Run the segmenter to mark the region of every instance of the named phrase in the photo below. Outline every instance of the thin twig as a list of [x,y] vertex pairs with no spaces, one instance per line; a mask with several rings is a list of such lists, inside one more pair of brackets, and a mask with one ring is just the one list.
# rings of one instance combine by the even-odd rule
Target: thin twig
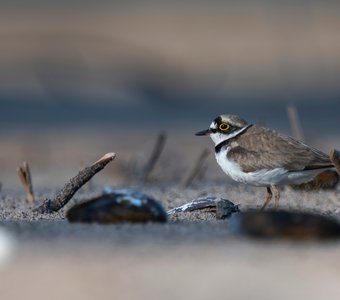
[[301,141],[304,141],[304,136],[301,124],[296,106],[292,104],[291,104],[287,106],[287,113],[289,120],[292,132],[293,137]]
[[184,187],[187,187],[191,185],[192,183],[200,173],[202,171],[204,164],[210,153],[208,149],[204,149],[200,155],[191,171],[188,176],[184,181]]
[[26,195],[26,201],[29,203],[33,203],[34,201],[34,197],[33,188],[30,171],[28,163],[24,161],[22,165],[18,168],[17,169],[17,173],[22,184],[24,188]]
[[329,156],[330,156],[330,159],[334,165],[339,175],[340,175],[340,152],[335,149],[332,149]]
[[157,163],[162,152],[164,148],[167,137],[166,133],[162,132],[157,138],[157,140],[151,156],[150,157],[150,158],[145,166],[141,176],[141,180],[143,181],[147,181],[150,175]]
[[48,199],[40,206],[33,211],[43,213],[50,213],[55,212],[62,208],[65,204],[66,205],[76,192],[98,172],[105,168],[105,166],[115,158],[116,154],[112,152],[106,154],[92,165],[83,169],[74,177],[70,179],[70,180],[57,195],[53,201]]

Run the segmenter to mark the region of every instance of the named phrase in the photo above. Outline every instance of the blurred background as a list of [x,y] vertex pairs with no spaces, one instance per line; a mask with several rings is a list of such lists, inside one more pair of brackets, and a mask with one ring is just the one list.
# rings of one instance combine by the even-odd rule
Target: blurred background
[[1,103],[0,118],[1,126],[41,125],[100,124],[122,124],[135,126],[135,123],[152,125],[156,122],[175,124],[200,120],[202,124],[209,123],[214,116],[223,112],[235,112],[252,119],[261,118],[283,122],[286,103],[297,103],[304,121],[317,129],[321,124],[331,131],[339,114],[340,80],[340,3],[336,1],[185,1],[123,1],[70,1],[32,0],[24,1],[1,1],[0,36],[0,99]]
[[[0,0],[0,299],[72,299],[127,299],[223,299],[229,293],[231,299],[324,299],[339,299],[340,243],[312,243],[302,244],[251,241],[231,234],[229,224],[205,221],[204,215],[172,222],[163,226],[144,225],[108,226],[77,224],[68,224],[63,211],[56,214],[34,215],[30,209],[46,199],[52,199],[63,185],[81,169],[95,161],[108,152],[115,151],[118,157],[78,192],[71,201],[83,201],[99,193],[106,183],[114,187],[133,187],[153,197],[169,208],[209,195],[229,199],[243,208],[255,208],[263,203],[265,189],[238,184],[227,178],[215,161],[213,145],[208,137],[196,137],[193,133],[207,128],[216,116],[223,113],[238,114],[251,123],[258,122],[288,134],[293,133],[287,113],[289,103],[298,110],[304,141],[328,153],[331,148],[340,148],[340,0],[322,0],[240,0],[236,1],[168,0]],[[282,193],[280,204],[287,208],[321,213],[339,220],[339,190],[319,193],[301,193],[288,191]],[[31,171],[35,202],[31,205],[25,203],[25,193],[17,175],[17,167],[27,160]],[[160,132],[166,132],[164,150],[145,182],[137,177],[147,166]],[[14,256],[2,274],[1,255],[6,251]],[[203,153],[207,159],[200,169],[194,168]],[[199,175],[191,185],[184,185],[191,173]],[[10,245],[12,232],[18,243]]]
[[[136,142],[144,139],[138,136],[144,129],[156,132],[163,129],[187,136],[208,126],[215,116],[222,113],[238,114],[251,122],[260,122],[285,132],[290,132],[286,111],[287,104],[292,103],[297,107],[306,137],[312,139],[333,139],[328,145],[322,141],[316,144],[326,151],[339,140],[340,82],[340,3],[336,1],[186,1],[112,1],[102,0],[98,1],[2,0],[0,12],[0,133],[2,137],[0,165],[7,164],[9,154],[15,155],[18,161],[30,155],[43,156],[42,151],[55,149],[55,145],[48,144],[47,139],[72,144],[74,153],[96,143],[94,136],[101,130],[122,135],[117,143],[112,143],[112,148],[123,147],[123,138],[133,134]],[[29,146],[32,136],[26,135],[29,130],[37,140]],[[68,133],[68,138],[61,135],[61,131]],[[66,154],[59,148],[60,155]]]

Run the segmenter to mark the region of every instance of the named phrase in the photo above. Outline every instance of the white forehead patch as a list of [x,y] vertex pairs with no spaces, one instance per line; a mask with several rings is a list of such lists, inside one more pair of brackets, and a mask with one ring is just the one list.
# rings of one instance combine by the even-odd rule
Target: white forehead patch
[[229,115],[221,115],[221,118],[223,122],[227,122],[228,123],[232,122],[232,121]]
[[210,126],[211,129],[217,129],[217,124],[214,122],[212,122]]

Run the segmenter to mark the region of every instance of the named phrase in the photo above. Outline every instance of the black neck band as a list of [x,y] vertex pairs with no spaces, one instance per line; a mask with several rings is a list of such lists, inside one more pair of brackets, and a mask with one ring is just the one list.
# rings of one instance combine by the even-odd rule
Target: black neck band
[[215,146],[215,153],[219,153],[221,151],[222,147],[228,144],[230,140],[234,139],[232,138],[230,139],[226,139],[228,140],[223,141]]
[[252,125],[253,124],[249,125],[245,128],[245,129],[235,136],[221,142],[215,146],[215,153],[219,153],[221,151],[222,147],[223,147],[229,144],[230,143],[237,137],[241,134],[242,134],[248,130]]

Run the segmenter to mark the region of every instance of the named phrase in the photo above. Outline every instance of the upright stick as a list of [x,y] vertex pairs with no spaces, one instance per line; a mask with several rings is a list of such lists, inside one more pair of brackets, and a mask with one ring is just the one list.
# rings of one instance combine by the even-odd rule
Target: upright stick
[[108,153],[101,158],[90,166],[85,168],[79,172],[76,176],[70,179],[70,180],[57,195],[53,200],[47,200],[40,206],[33,211],[43,213],[52,213],[57,211],[67,204],[68,202],[78,190],[96,174],[103,169],[110,162],[115,158],[116,154],[112,152],[113,153]]
[[33,188],[30,171],[28,163],[25,160],[22,165],[18,168],[17,169],[17,173],[22,184],[24,188],[26,195],[26,201],[29,203],[33,203],[34,201],[34,197]]
[[162,132],[163,133],[160,133],[157,139],[155,146],[151,155],[150,158],[145,166],[141,176],[141,180],[146,182],[148,178],[154,168],[155,167],[164,148],[167,137],[166,133]]
[[209,150],[205,149],[204,149],[198,158],[194,166],[186,179],[185,179],[184,183],[184,187],[186,187],[190,186],[195,179],[200,173],[201,172],[205,162],[209,155]]

